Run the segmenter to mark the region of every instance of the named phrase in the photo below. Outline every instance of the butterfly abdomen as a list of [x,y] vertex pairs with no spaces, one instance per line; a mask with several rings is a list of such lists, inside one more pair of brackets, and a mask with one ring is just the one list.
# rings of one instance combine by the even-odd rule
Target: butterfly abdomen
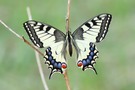
[[68,30],[67,35],[67,40],[68,44],[67,42],[69,54],[71,57],[73,52],[72,45],[72,39],[71,41],[72,37],[71,39],[71,34]]

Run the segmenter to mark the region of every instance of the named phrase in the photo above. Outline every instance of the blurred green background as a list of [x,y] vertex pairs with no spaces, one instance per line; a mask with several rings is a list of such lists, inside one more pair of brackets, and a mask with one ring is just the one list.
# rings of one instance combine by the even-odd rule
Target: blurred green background
[[[70,83],[72,90],[135,90],[135,48],[135,6],[135,0],[71,0],[71,9],[70,28],[72,32],[83,23],[87,20],[101,13],[108,13],[112,14],[113,18],[107,35],[105,40],[97,45],[99,52],[99,57],[95,66],[99,74],[97,76],[93,71],[89,70],[84,72],[80,69],[77,68],[76,63],[74,57],[70,58],[69,56],[68,65],[68,74],[70,81]],[[15,36],[10,32],[2,25],[0,23],[0,83],[0,90],[44,90],[36,62],[35,55],[32,49],[22,41]],[[67,9],[67,0],[0,0],[0,19],[2,20],[17,33],[23,36],[30,41],[23,27],[23,23],[28,20],[26,9],[28,5],[30,6],[33,18],[35,20],[47,23],[52,25],[65,32],[65,21]],[[43,58],[41,57],[43,67],[45,76],[48,86],[50,90],[66,90],[66,87],[63,75],[59,74],[54,74],[50,81],[48,78],[50,72],[44,62]]]

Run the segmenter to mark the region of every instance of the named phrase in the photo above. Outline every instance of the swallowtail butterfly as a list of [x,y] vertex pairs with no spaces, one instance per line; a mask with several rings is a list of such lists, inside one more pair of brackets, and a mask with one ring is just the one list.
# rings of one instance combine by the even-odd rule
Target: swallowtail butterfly
[[89,68],[95,71],[96,75],[98,73],[94,67],[95,62],[96,64],[96,58],[98,58],[98,51],[95,44],[93,43],[97,43],[103,40],[105,37],[108,31],[109,25],[111,21],[112,16],[111,14],[103,13],[105,14],[101,14],[91,19],[90,19],[84,23],[79,27],[71,34],[71,32],[69,31],[65,34],[58,29],[50,25],[39,22],[38,21],[30,20],[24,23],[23,25],[33,44],[40,48],[46,48],[44,56],[45,62],[45,64],[48,64],[48,66],[51,70],[51,72],[49,78],[51,78],[52,74],[55,72],[59,72],[63,74],[67,67],[66,53],[68,52],[71,57],[73,52],[73,47],[75,48],[77,55],[77,66],[81,68],[82,68],[83,71]]

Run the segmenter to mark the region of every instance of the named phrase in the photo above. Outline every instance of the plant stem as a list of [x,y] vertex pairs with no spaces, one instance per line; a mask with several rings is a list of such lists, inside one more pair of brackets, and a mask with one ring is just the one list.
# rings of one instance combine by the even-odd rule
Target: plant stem
[[69,25],[70,13],[70,0],[68,0],[67,10],[66,23],[66,32],[70,31],[69,30]]
[[[69,30],[69,25],[70,13],[70,0],[68,0],[67,9],[66,24],[66,32],[70,31]],[[64,74],[64,78],[66,82],[67,90],[71,90],[69,82],[69,79],[67,73],[67,69]]]
[[[42,68],[40,59],[39,54],[36,50],[34,50],[35,52],[36,59],[39,71],[42,82],[45,90],[49,90],[48,86],[47,85],[46,80],[44,76],[45,76],[43,72],[43,69]],[[31,12],[29,7],[27,7],[27,12],[29,21],[30,20],[32,20],[32,17]],[[36,47],[36,49],[37,49],[37,48]]]
[[22,40],[28,45],[35,50],[42,56],[44,57],[44,54],[41,52],[36,48],[28,41],[22,36],[21,36],[13,30],[8,26],[1,20],[0,19],[0,23],[8,29],[6,30],[8,30],[20,39]]

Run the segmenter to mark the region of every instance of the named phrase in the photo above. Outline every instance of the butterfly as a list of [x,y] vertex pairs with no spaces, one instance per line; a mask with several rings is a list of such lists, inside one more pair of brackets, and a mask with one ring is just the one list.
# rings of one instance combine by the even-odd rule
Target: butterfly
[[33,20],[26,21],[23,25],[29,37],[35,46],[39,47],[40,48],[46,48],[44,54],[45,64],[48,64],[48,69],[49,67],[51,71],[50,72],[49,78],[51,78],[52,74],[56,73],[54,72],[59,72],[62,74],[64,73],[67,68],[67,60],[66,58],[67,52],[71,57],[73,53],[73,49],[74,47],[77,54],[77,66],[81,68],[82,68],[83,71],[87,69],[92,69],[97,75],[97,72],[94,66],[94,65],[96,62],[96,58],[98,58],[98,52],[99,52],[96,47],[95,43],[97,43],[103,40],[105,37],[108,31],[109,26],[112,18],[112,15],[111,14],[103,13],[93,18],[88,20],[80,26],[72,33],[69,31],[65,34],[58,29],[48,24],[44,24],[44,23]]

